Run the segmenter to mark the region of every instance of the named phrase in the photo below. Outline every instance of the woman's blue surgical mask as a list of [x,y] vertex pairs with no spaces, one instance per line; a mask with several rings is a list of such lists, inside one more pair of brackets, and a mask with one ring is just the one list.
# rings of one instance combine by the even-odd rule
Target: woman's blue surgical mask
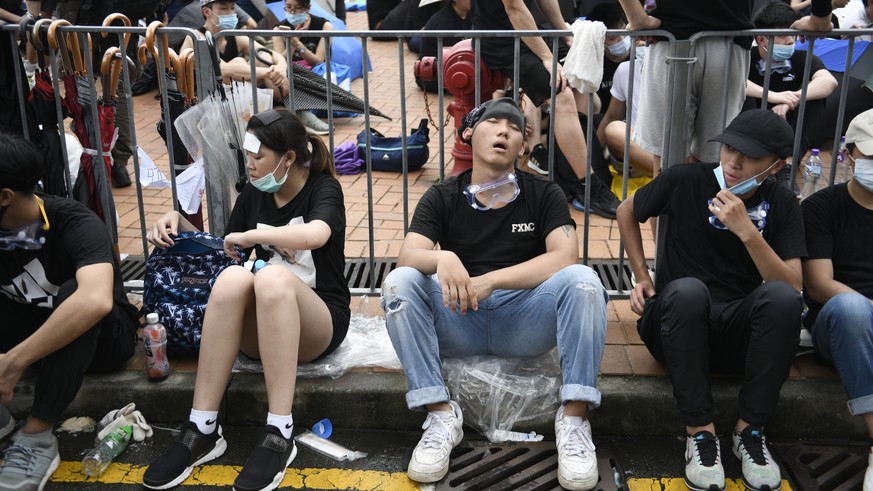
[[221,30],[226,30],[235,29],[238,23],[238,18],[236,13],[232,13],[234,14],[220,15],[218,16],[219,20],[219,26]]
[[280,160],[276,167],[272,172],[253,181],[250,183],[257,189],[266,193],[274,193],[278,191],[286,181],[290,168],[286,169],[285,173],[281,179],[277,181],[274,176],[274,174],[282,164],[285,159],[284,155]]
[[776,44],[772,44],[771,56],[774,61],[785,61],[790,59],[794,53],[795,49],[795,45],[793,43],[788,45]]
[[616,57],[624,57],[629,51],[631,42],[630,37],[624,36],[621,41],[608,46],[606,46],[607,51],[612,55]]
[[[757,180],[762,176],[767,175],[770,171],[779,161],[779,158],[766,169],[760,173],[727,189],[729,191],[735,195],[739,196],[747,193],[757,188],[762,183]],[[712,170],[719,185],[720,189],[726,189],[726,183],[721,165],[720,165]]]
[[304,13],[297,13],[293,14],[287,14],[286,19],[290,25],[296,27],[303,24],[307,20],[308,14]]

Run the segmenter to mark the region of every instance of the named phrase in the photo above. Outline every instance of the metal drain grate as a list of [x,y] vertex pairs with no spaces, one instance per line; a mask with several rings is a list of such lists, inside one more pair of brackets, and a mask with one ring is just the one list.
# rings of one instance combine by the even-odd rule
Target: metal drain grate
[[144,279],[145,271],[145,262],[143,256],[129,256],[124,259],[121,265],[121,272],[123,281],[142,280]]
[[792,488],[801,491],[861,491],[865,472],[867,467],[867,458],[868,446],[839,446],[804,444],[793,444],[779,448],[779,453],[784,467],[792,479]]
[[[533,491],[562,489],[558,482],[557,474],[558,460],[554,442],[495,444],[484,442],[465,442],[453,451],[448,475],[435,485],[435,490],[462,490],[479,491],[522,490]],[[599,491],[626,490],[624,485],[620,488],[616,485],[614,475],[623,475],[614,468],[614,461],[609,450],[599,445],[597,450],[600,481],[595,490]]]
[[[370,262],[365,258],[346,259],[344,271],[344,276],[353,295],[379,294],[381,284],[390,271],[396,267],[396,258],[374,258],[373,268],[374,276],[372,280],[375,287],[371,290]],[[590,261],[589,265],[598,273],[605,287],[611,298],[626,298],[631,288],[630,278],[631,272],[627,262],[619,272],[618,261],[608,261]],[[121,273],[124,281],[143,280],[145,272],[145,262],[142,256],[129,256],[122,262]],[[623,284],[624,290],[618,294],[619,277],[623,278]]]

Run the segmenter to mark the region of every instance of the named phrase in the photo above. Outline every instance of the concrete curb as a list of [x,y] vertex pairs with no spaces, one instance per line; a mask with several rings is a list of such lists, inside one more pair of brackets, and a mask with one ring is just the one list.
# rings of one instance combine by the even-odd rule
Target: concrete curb
[[[337,379],[302,379],[298,382],[294,411],[295,419],[306,425],[326,417],[331,419],[335,427],[403,431],[418,431],[423,420],[423,413],[408,411],[405,402],[406,383],[403,373],[375,373],[351,372]],[[196,373],[175,371],[165,382],[149,383],[141,371],[124,371],[112,374],[88,376],[82,389],[67,411],[68,416],[86,415],[99,420],[106,412],[133,401],[151,423],[161,424],[182,422],[189,413]],[[592,424],[597,435],[619,436],[646,435],[654,436],[679,435],[683,428],[667,377],[605,376],[599,379],[598,386],[604,396],[601,407],[591,413]],[[837,380],[791,379],[783,387],[776,416],[767,433],[793,438],[856,438],[865,434],[862,422],[849,414],[842,386]],[[222,409],[222,420],[229,425],[262,425],[267,411],[265,384],[261,373],[234,373],[230,381]],[[737,416],[739,380],[714,380],[712,391],[716,409],[716,424],[719,432],[728,434]],[[21,381],[9,409],[18,417],[26,415],[33,398],[34,378]],[[534,430],[543,434],[553,434],[553,418],[525,423],[524,431]]]

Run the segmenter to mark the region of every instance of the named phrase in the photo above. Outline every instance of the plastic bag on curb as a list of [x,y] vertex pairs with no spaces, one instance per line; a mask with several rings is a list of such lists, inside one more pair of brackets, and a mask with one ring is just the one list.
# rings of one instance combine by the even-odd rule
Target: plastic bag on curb
[[[383,317],[371,317],[358,314],[354,314],[351,318],[348,334],[342,344],[331,354],[312,363],[299,364],[298,369],[298,377],[308,378],[327,377],[335,379],[340,377],[353,368],[360,367],[380,367],[390,369],[400,369],[401,365],[388,336]],[[234,366],[234,371],[263,371],[259,361],[251,359],[240,353]]]
[[537,441],[543,438],[535,434],[512,431],[514,427],[523,429],[525,423],[554,417],[559,405],[559,390],[562,382],[558,362],[557,349],[553,350],[539,357],[526,359],[482,356],[454,359],[445,359],[443,364],[446,374],[446,380],[449,391],[462,408],[465,422],[478,430],[494,443],[506,441]]

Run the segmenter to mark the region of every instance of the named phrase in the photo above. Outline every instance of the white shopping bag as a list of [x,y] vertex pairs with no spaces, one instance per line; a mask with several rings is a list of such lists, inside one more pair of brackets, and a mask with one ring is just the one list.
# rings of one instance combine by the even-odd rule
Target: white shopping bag
[[144,151],[140,146],[136,146],[139,160],[139,181],[143,187],[163,188],[170,187],[171,183],[148,155]]
[[176,180],[177,194],[180,206],[185,213],[190,214],[196,213],[199,209],[201,205],[202,197],[205,191],[205,175],[202,158],[195,161],[187,169],[177,176]]

